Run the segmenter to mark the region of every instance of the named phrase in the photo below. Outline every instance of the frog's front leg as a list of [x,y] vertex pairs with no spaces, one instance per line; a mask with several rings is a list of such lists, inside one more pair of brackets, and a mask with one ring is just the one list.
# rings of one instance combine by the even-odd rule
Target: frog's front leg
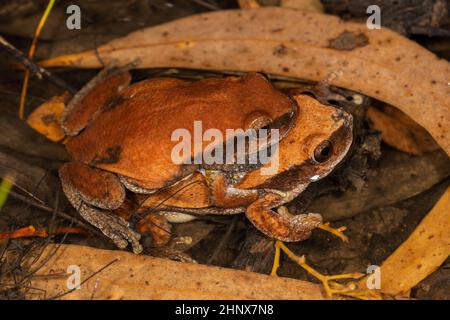
[[322,218],[319,214],[311,213],[292,216],[285,211],[276,212],[271,209],[283,204],[285,202],[281,194],[278,194],[273,191],[263,191],[268,193],[264,195],[260,194],[260,190],[234,188],[233,184],[238,183],[238,177],[226,176],[220,171],[208,171],[205,178],[208,182],[210,194],[214,206],[227,208],[238,207],[246,207],[246,214],[249,220],[261,231],[265,234],[279,240],[291,242],[300,241],[309,238],[312,230],[322,225]]
[[[208,185],[211,199],[214,206],[226,208],[246,207],[250,203],[254,202],[258,197],[258,190],[252,190],[238,189],[233,187],[233,184],[237,183],[239,178],[231,176],[226,177],[224,173],[220,171],[207,171],[205,175]],[[236,181],[229,181],[234,180]]]
[[142,251],[142,247],[139,242],[140,238],[140,234],[130,229],[128,222],[122,218],[111,214],[108,210],[118,209],[125,199],[125,188],[114,174],[97,169],[92,168],[82,163],[76,162],[72,162],[63,165],[59,170],[59,174],[62,184],[63,190],[71,204],[76,208],[82,217],[90,223],[98,228],[120,248],[125,248],[129,242],[132,246],[134,252],[138,254]]
[[283,210],[275,211],[271,209],[282,204],[283,202],[282,196],[274,193],[269,193],[257,200],[247,207],[246,214],[248,218],[254,225],[258,229],[265,234],[275,239],[288,242],[302,241],[310,237],[312,230],[321,226],[322,224],[322,219],[321,215],[313,213],[305,214],[291,215]]

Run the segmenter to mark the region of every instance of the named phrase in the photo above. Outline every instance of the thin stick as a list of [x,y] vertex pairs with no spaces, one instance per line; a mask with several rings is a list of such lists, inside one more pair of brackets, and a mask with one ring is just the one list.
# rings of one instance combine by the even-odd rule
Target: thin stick
[[24,66],[27,69],[31,72],[41,81],[44,77],[50,81],[54,84],[68,91],[74,95],[77,91],[77,90],[68,84],[61,78],[51,73],[46,69],[38,65],[33,61],[26,57],[26,55],[11,44],[7,40],[0,36],[0,47],[2,47]]

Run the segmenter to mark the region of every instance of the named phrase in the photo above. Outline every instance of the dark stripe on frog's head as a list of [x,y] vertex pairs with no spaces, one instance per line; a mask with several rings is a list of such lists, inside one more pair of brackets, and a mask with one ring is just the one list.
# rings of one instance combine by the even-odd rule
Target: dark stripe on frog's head
[[259,189],[274,189],[282,191],[289,191],[294,189],[300,185],[306,186],[313,182],[320,180],[325,177],[341,164],[343,159],[345,158],[353,142],[353,125],[352,116],[344,111],[335,114],[336,117],[340,117],[336,120],[344,119],[344,122],[340,129],[336,131],[330,136],[329,140],[332,144],[332,155],[325,161],[320,163],[316,161],[311,157],[305,160],[303,163],[295,165],[284,171],[272,177],[262,184],[257,187]]

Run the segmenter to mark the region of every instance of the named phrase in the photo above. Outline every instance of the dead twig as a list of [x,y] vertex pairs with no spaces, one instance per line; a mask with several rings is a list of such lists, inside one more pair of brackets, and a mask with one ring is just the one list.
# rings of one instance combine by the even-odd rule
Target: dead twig
[[5,39],[0,35],[0,48],[4,49],[9,53],[27,69],[31,72],[40,80],[47,79],[51,82],[57,86],[74,94],[78,91],[71,86],[62,79],[55,75],[51,73],[46,69],[38,65],[30,59],[23,53],[11,44]]
[[[53,213],[54,209],[47,206],[47,205],[36,202],[18,193],[13,190],[11,190],[9,194],[11,196],[16,199],[24,202],[34,207],[42,210],[46,212]],[[95,234],[103,237],[103,235],[98,231],[94,229],[89,225],[80,221],[77,219],[64,212],[58,210],[56,213],[58,216],[66,220],[72,221],[73,220],[75,224]]]

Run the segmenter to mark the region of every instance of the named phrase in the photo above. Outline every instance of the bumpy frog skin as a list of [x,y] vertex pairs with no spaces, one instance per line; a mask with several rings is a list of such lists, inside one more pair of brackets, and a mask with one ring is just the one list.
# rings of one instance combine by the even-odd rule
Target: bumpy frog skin
[[[158,78],[146,80],[130,85],[131,77],[127,71],[114,69],[103,71],[83,88],[70,102],[63,116],[62,126],[69,138],[66,146],[72,161],[62,166],[59,172],[64,192],[71,203],[85,219],[98,228],[122,249],[130,242],[135,253],[141,252],[140,235],[131,229],[126,221],[110,212],[121,206],[125,198],[125,190],[149,195],[144,205],[168,216],[184,214],[233,214],[245,212],[250,221],[266,235],[284,241],[300,241],[309,237],[312,230],[323,222],[319,214],[301,214],[293,216],[271,210],[292,200],[311,183],[325,177],[344,158],[352,142],[352,117],[342,110],[322,104],[309,95],[301,94],[291,98],[273,88],[268,80],[260,74],[252,73],[242,77],[231,77],[220,79],[207,79],[193,82],[169,78]],[[175,164],[170,157],[176,142],[171,140],[172,131],[181,128],[192,129],[194,121],[202,121],[203,131],[213,127],[225,134],[226,129],[258,129],[261,124],[280,130],[279,159],[277,170],[269,175],[260,173],[265,165],[217,165]],[[221,145],[225,141],[213,141]]]

